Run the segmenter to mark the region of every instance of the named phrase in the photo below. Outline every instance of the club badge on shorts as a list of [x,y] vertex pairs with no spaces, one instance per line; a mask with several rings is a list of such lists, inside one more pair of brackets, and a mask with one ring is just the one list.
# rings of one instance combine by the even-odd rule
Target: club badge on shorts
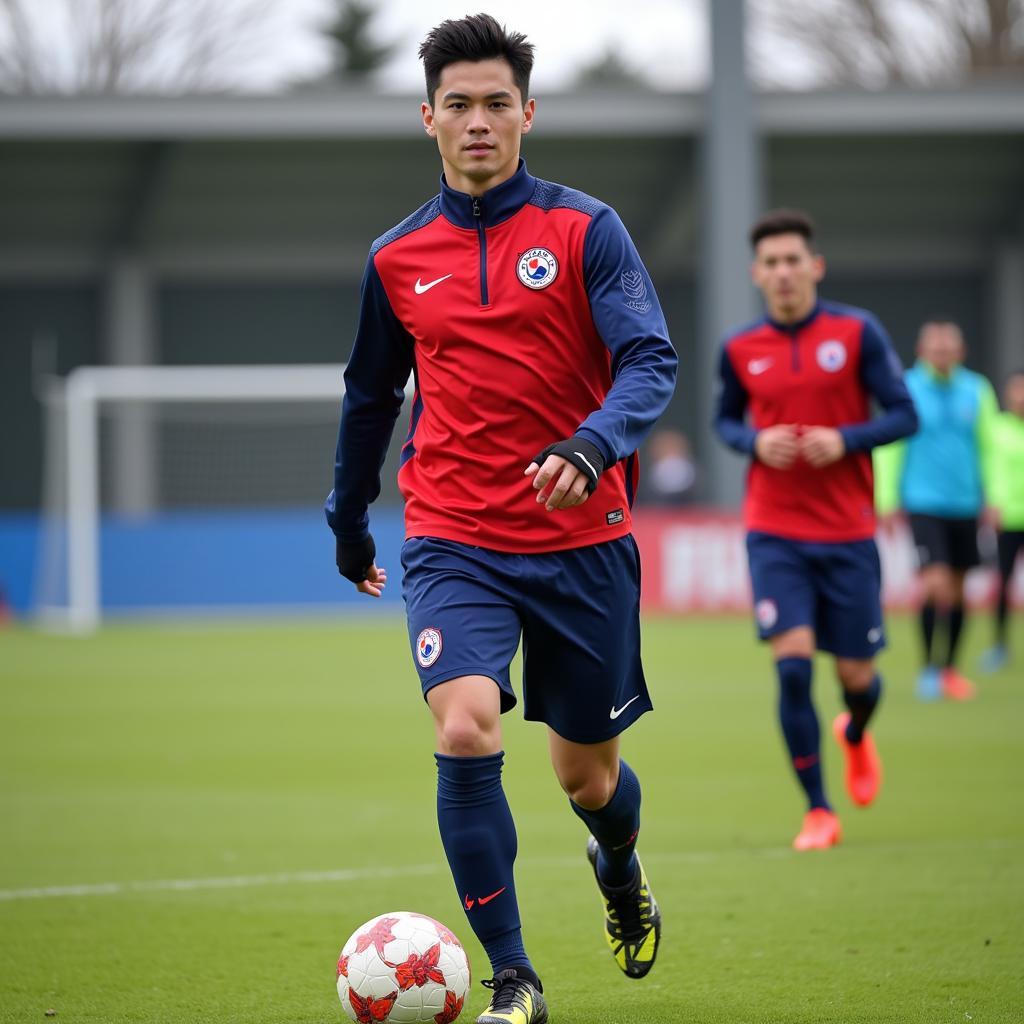
[[436,662],[442,650],[442,639],[441,632],[434,628],[426,628],[419,634],[416,644],[416,656],[421,667],[428,668]]
[[755,609],[756,620],[762,629],[771,629],[776,623],[778,619],[778,611],[776,603],[770,599],[763,599],[757,602]]
[[837,340],[828,340],[818,346],[816,354],[817,361],[820,368],[830,373],[835,373],[842,369],[847,361],[847,350],[843,343]]
[[557,277],[558,269],[558,261],[550,251],[544,248],[533,248],[523,253],[517,264],[517,276],[523,285],[533,290],[539,290],[550,286]]

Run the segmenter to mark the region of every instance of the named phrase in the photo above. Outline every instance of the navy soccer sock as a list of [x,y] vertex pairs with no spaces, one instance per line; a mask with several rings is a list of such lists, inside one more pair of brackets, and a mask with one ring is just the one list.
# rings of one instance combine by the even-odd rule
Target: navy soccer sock
[[844,691],[844,701],[850,712],[850,719],[845,732],[846,738],[852,744],[859,744],[863,737],[864,731],[880,700],[882,691],[882,684],[880,676],[876,674],[867,690],[858,692]]
[[524,949],[513,875],[513,866],[517,851],[517,836],[513,820],[501,783],[503,752],[492,755],[477,757],[458,757],[436,754],[438,769],[437,809],[439,831],[457,890],[470,925],[489,957],[494,974],[512,966],[532,967]]
[[948,625],[948,646],[945,667],[949,668],[954,666],[965,617],[965,610],[963,604],[954,606],[949,610]]
[[640,823],[641,789],[636,775],[625,761],[620,760],[619,779],[613,796],[605,806],[596,810],[589,810],[581,807],[570,799],[571,808],[587,825],[598,844],[597,873],[602,883],[610,887],[628,886],[636,876],[637,865],[634,851]]
[[937,614],[935,604],[927,601],[920,609],[920,619],[922,631],[925,664],[930,667],[935,664],[933,658],[934,638]]
[[811,698],[812,662],[806,658],[789,657],[778,660],[776,666],[780,685],[778,711],[783,733],[797,778],[807,795],[810,807],[831,809],[824,792],[820,756],[820,732],[818,720]]

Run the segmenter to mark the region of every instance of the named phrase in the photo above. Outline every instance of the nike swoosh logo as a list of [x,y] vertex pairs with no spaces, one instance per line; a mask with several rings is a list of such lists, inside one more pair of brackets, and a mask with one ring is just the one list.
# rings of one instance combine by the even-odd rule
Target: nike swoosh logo
[[432,288],[453,276],[451,273],[434,280],[426,284],[422,284],[420,279],[418,278],[414,286],[414,290],[417,295],[422,294],[428,291]]
[[622,707],[617,709],[613,706],[609,714],[610,719],[614,720],[618,718],[635,700],[639,699],[639,693],[625,703]]
[[477,903],[481,906],[484,906],[503,893],[507,887],[503,887],[488,896],[478,898],[475,900],[469,897],[468,892],[464,898],[464,904],[467,911],[471,910]]
[[774,363],[774,359],[770,357],[755,360],[751,360],[748,364],[748,371],[753,375],[759,375],[769,369]]
[[598,477],[597,471],[585,456],[580,452],[574,451],[574,455],[581,459],[584,464],[589,468],[595,479]]

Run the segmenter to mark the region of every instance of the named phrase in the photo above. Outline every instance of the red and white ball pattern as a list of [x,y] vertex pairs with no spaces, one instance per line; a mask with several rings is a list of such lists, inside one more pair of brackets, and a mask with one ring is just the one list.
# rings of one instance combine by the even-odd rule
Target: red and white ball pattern
[[461,1013],[471,980],[468,958],[461,944],[452,932],[442,924],[424,915],[398,910],[375,918],[356,930],[341,950],[337,971],[337,987],[340,1000],[349,1017],[358,1024],[451,1024]]

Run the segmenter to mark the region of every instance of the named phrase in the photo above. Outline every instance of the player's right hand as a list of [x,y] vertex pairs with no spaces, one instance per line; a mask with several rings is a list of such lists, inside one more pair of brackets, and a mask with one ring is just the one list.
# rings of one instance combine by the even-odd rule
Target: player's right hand
[[386,585],[387,577],[385,568],[378,568],[375,564],[370,566],[367,572],[367,579],[358,583],[355,588],[361,593],[378,598],[382,596],[382,592]]
[[799,453],[799,439],[796,424],[777,424],[761,430],[757,433],[754,446],[754,452],[759,461],[772,468],[787,469],[791,467]]
[[336,562],[340,574],[355,584],[358,591],[374,597],[380,597],[386,584],[386,570],[377,567],[375,563],[376,548],[372,536],[368,535],[362,542],[343,542],[339,539],[336,543]]

